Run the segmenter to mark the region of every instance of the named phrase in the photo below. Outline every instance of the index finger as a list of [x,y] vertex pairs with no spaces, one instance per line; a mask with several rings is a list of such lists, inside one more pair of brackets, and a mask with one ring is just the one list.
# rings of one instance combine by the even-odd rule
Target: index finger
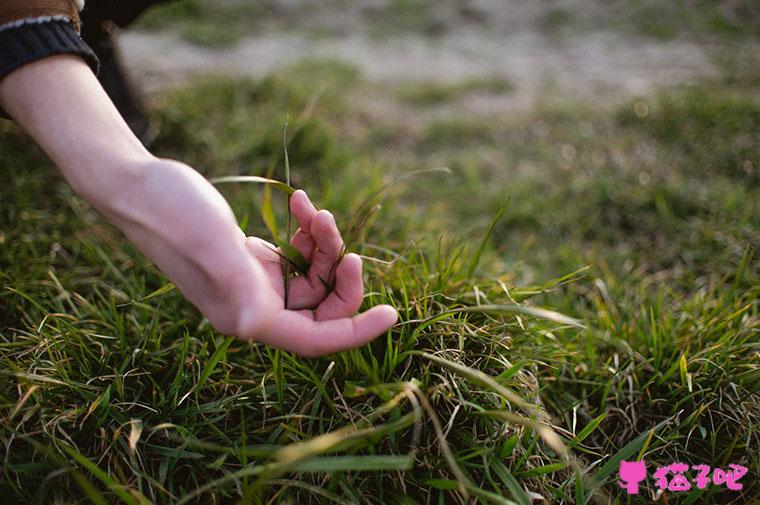
[[316,208],[309,198],[305,191],[298,189],[291,195],[290,204],[290,210],[298,223],[299,227],[307,232],[311,229],[311,220],[317,212]]

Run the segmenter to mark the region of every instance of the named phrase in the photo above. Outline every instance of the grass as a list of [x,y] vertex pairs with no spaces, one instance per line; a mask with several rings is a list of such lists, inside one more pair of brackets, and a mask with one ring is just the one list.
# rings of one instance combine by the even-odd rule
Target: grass
[[[200,46],[221,48],[233,45],[246,36],[256,36],[274,31],[293,30],[309,34],[316,38],[328,38],[351,32],[382,40],[400,36],[418,36],[433,42],[442,35],[467,27],[494,33],[514,31],[515,27],[492,15],[496,11],[488,6],[450,1],[414,0],[391,0],[384,2],[347,2],[343,0],[316,3],[305,1],[279,2],[251,2],[243,0],[174,0],[152,7],[140,18],[137,28],[154,31],[171,29],[178,32],[188,41]],[[760,8],[755,0],[736,0],[729,2],[714,0],[678,0],[671,2],[660,2],[653,0],[634,0],[626,2],[608,2],[602,5],[580,4],[570,9],[547,2],[526,22],[533,24],[538,31],[551,38],[587,31],[610,29],[662,42],[679,38],[717,45],[748,40],[757,42]],[[326,22],[333,16],[340,22]]]
[[342,0],[336,0],[318,5],[305,1],[287,3],[269,2],[259,2],[255,4],[245,0],[214,1],[210,0],[175,0],[169,3],[152,7],[139,20],[136,28],[154,31],[172,29],[180,33],[186,40],[200,46],[219,48],[233,45],[243,37],[261,34],[273,29],[278,30],[300,29],[316,38],[330,37],[341,34],[345,27],[313,21],[327,10],[338,16],[344,16],[349,11],[348,22],[361,28],[372,38],[385,38],[407,33],[412,33],[428,37],[437,37],[450,28],[446,20],[434,12],[435,3],[428,0],[393,0],[387,3],[352,6]]
[[508,93],[514,89],[514,85],[502,77],[498,76],[482,76],[465,79],[455,82],[448,83],[432,82],[423,82],[403,85],[397,90],[396,95],[401,102],[411,105],[429,106],[438,105],[453,101],[471,94],[492,95],[496,96]]
[[691,37],[701,40],[713,40],[739,39],[757,36],[757,27],[760,20],[760,10],[756,2],[743,0],[728,4],[723,2],[712,0],[686,0],[664,3],[647,0],[639,0],[626,4],[624,13],[619,19],[621,25],[641,35],[658,40],[669,40],[679,36]]
[[263,2],[254,4],[244,1],[212,2],[201,0],[177,0],[150,8],[139,20],[136,28],[153,31],[171,29],[176,30],[187,40],[196,45],[214,48],[224,48],[235,44],[243,37],[261,33],[267,23],[279,21],[280,17],[272,4]]
[[537,23],[538,27],[544,32],[548,34],[554,34],[561,33],[563,29],[570,25],[573,20],[573,13],[568,10],[560,8],[551,8],[540,16]]
[[392,0],[388,2],[365,9],[364,17],[368,25],[368,31],[372,36],[380,38],[395,36],[408,33],[413,33],[427,37],[435,37],[441,35],[450,29],[449,23],[440,15],[441,10],[436,8],[435,2],[428,0]]
[[[640,499],[624,497],[615,482],[618,461],[645,458],[649,469],[676,461],[725,467],[732,462],[750,467],[741,493],[716,486],[667,496],[675,503],[745,503],[760,498],[758,444],[760,420],[760,243],[760,189],[757,184],[760,107],[749,78],[705,82],[635,99],[612,110],[581,104],[556,104],[516,117],[371,117],[354,101],[372,88],[352,67],[336,62],[305,62],[258,81],[217,79],[196,83],[157,98],[152,116],[158,127],[157,153],[182,158],[208,176],[282,174],[282,126],[289,115],[288,149],[293,185],[305,188],[345,226],[360,207],[394,175],[443,164],[451,172],[430,171],[385,189],[378,210],[356,239],[354,250],[368,257],[366,304],[390,303],[399,308],[402,322],[365,348],[311,361],[217,334],[141,255],[70,190],[28,138],[8,124],[1,125],[0,152],[7,183],[0,190],[0,360],[0,439],[4,448],[0,494],[12,502],[65,503],[527,503],[538,494],[550,502],[646,503],[654,485],[650,478]],[[260,186],[221,185],[247,233],[267,235],[258,211]]]

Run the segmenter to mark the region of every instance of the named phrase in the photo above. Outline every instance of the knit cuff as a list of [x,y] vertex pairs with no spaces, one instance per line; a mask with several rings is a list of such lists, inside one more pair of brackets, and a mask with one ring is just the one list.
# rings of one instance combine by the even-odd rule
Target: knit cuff
[[24,65],[49,56],[61,54],[71,54],[81,56],[96,74],[99,65],[97,59],[92,51],[80,37],[72,24],[68,20],[52,19],[44,22],[31,22],[0,30],[0,80],[15,70]]

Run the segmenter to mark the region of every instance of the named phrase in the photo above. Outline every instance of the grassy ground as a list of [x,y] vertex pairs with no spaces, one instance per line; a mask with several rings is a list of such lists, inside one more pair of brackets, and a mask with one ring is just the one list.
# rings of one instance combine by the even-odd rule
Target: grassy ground
[[[359,28],[373,37],[381,39],[401,35],[414,35],[434,39],[458,27],[473,26],[496,33],[515,28],[504,21],[504,16],[492,16],[500,10],[486,4],[457,0],[394,0],[374,2],[363,2],[296,0],[268,0],[252,3],[246,0],[175,0],[152,9],[140,20],[139,27],[148,30],[176,30],[191,42],[202,46],[217,47],[232,45],[243,37],[269,30],[306,30],[317,36],[339,36],[348,26],[325,25],[315,19],[325,12],[347,19],[353,30]],[[524,20],[548,35],[562,35],[609,28],[659,41],[667,41],[678,37],[701,41],[739,40],[758,37],[757,25],[760,21],[760,8],[755,0],[736,0],[729,2],[714,0],[681,0],[664,3],[653,0],[616,0],[600,4],[577,2],[547,2],[536,7],[518,3],[506,4],[512,15],[534,11],[536,16],[529,16]]]
[[[760,103],[756,60],[739,58],[718,79],[631,100],[612,108],[557,102],[519,116],[451,114],[470,95],[508,93],[508,83],[476,82],[386,90],[364,81],[352,66],[334,62],[305,62],[258,81],[217,79],[195,83],[156,98],[152,114],[160,132],[155,151],[187,161],[206,175],[282,173],[282,126],[290,116],[290,160],[295,186],[306,188],[319,205],[333,210],[353,249],[367,256],[368,306],[382,302],[398,306],[402,322],[366,348],[310,361],[217,334],[144,258],[73,193],[29,140],[7,123],[0,126],[0,151],[6,183],[0,189],[0,440],[4,447],[0,492],[9,502],[72,503],[528,503],[539,495],[551,503],[647,503],[655,485],[650,477],[639,499],[626,497],[615,482],[619,460],[646,459],[649,469],[676,461],[725,467],[731,462],[749,467],[741,493],[719,486],[665,495],[669,503],[747,503],[760,498],[760,315]],[[220,185],[247,232],[268,236],[260,218],[261,187]],[[379,96],[402,114],[378,114],[362,100]],[[366,227],[349,233],[362,209],[371,209]],[[437,166],[449,169],[413,174],[373,195],[396,177]]]

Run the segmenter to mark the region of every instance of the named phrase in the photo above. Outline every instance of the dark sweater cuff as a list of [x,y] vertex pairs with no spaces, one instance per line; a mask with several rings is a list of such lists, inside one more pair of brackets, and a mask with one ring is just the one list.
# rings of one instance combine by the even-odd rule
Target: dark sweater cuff
[[[61,54],[71,54],[81,56],[96,74],[98,70],[98,60],[90,48],[82,40],[72,24],[66,20],[52,20],[41,22],[33,21],[17,26],[7,28],[0,30],[0,80],[22,66],[46,57]],[[8,118],[7,114],[0,106],[0,118]]]
[[79,36],[71,23],[62,19],[38,23],[33,21],[22,25],[0,30],[0,80],[18,68],[37,60],[58,54],[73,54],[83,57],[94,73],[98,72],[98,60],[92,51]]
[[24,65],[49,56],[61,54],[71,54],[81,56],[96,74],[99,65],[97,59],[92,51],[80,37],[72,24],[66,20],[51,20],[43,22],[31,22],[14,27],[7,28],[0,30],[0,80],[15,70]]

